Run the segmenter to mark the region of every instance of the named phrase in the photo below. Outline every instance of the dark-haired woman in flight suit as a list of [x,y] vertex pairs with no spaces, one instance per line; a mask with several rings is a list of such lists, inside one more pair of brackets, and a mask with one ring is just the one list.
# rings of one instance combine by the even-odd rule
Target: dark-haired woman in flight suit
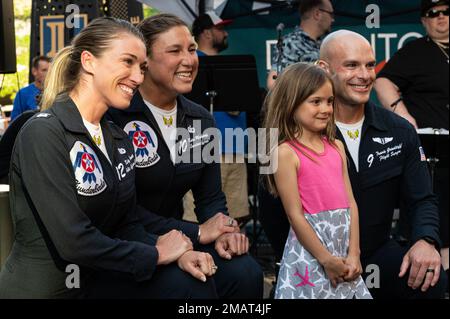
[[[261,268],[255,260],[247,254],[249,246],[247,237],[238,231],[216,236],[210,225],[224,226],[229,225],[237,226],[237,222],[230,217],[224,215],[227,211],[226,200],[221,188],[220,165],[220,157],[215,151],[218,140],[214,134],[215,123],[211,115],[205,108],[185,98],[182,94],[190,92],[198,69],[197,46],[185,22],[172,14],[159,14],[143,20],[138,26],[146,39],[148,56],[148,69],[145,74],[144,82],[134,96],[129,109],[125,110],[111,109],[108,113],[111,119],[127,133],[134,146],[136,155],[136,186],[138,203],[149,210],[165,217],[181,219],[183,215],[182,198],[189,190],[193,190],[197,219],[202,222],[199,243],[196,249],[210,253],[219,268],[213,278],[220,298],[263,298],[263,277]],[[217,238],[213,245],[207,245],[212,237]]]

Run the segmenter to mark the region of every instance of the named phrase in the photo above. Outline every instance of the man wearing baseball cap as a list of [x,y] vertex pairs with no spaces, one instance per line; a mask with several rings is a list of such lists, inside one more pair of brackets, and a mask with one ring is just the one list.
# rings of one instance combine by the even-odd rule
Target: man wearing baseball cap
[[434,8],[434,7],[442,5],[447,5],[448,7],[448,0],[422,0],[421,7],[421,17],[426,16],[430,14],[430,12],[429,10]]
[[232,23],[232,20],[223,20],[213,11],[209,11],[197,17],[192,26],[192,32],[201,50],[197,52],[199,56],[204,55],[216,55],[228,47],[228,34],[224,27]]
[[[378,75],[375,85],[378,97],[383,106],[408,120],[416,128],[422,128],[449,129],[449,0],[421,0],[421,21],[426,31],[426,35],[422,38],[409,42],[392,57]],[[443,269],[448,273],[449,263],[449,203],[448,199],[449,185],[449,173],[448,166],[438,164],[434,174],[434,190],[438,197],[440,214],[440,229],[442,245],[441,253]]]
[[382,104],[409,121],[416,127],[449,128],[448,94],[449,76],[448,68],[449,58],[449,0],[422,0],[421,11],[421,20],[426,30],[427,36],[408,43],[392,57],[379,74],[375,88]]

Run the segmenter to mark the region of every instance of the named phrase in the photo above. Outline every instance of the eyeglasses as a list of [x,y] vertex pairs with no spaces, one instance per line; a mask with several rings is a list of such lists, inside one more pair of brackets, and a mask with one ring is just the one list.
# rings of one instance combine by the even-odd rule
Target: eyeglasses
[[435,18],[439,16],[440,16],[441,12],[444,16],[449,16],[449,8],[442,10],[433,9],[429,11],[425,14],[426,17],[431,18]]
[[320,11],[327,13],[333,18],[334,18],[334,12],[333,11],[329,11],[321,8],[319,8],[319,12]]

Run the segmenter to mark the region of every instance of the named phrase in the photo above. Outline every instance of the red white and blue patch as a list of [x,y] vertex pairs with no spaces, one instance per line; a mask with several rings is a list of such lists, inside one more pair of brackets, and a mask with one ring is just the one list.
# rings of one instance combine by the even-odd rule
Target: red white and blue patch
[[105,190],[107,186],[103,174],[103,170],[99,160],[93,149],[86,144],[79,141],[74,143],[74,144],[70,152],[70,156],[75,175],[77,192],[81,195],[86,196],[94,196],[99,194]]
[[420,145],[419,149],[420,155],[420,160],[423,161],[427,161],[425,153],[422,147]]
[[152,166],[160,160],[160,156],[157,152],[158,146],[158,141],[157,136],[153,129],[147,124],[143,122],[139,121],[133,121],[126,124],[124,130],[127,134],[132,142],[135,150],[136,160],[136,168],[144,168]]

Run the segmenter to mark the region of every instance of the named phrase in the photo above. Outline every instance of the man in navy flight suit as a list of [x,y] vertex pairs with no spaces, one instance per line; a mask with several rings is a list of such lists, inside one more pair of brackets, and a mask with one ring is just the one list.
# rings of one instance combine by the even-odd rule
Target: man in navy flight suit
[[[425,155],[414,127],[401,117],[371,103],[369,99],[375,78],[375,57],[368,41],[360,35],[350,31],[342,30],[329,34],[322,44],[319,64],[331,74],[335,89],[335,114],[338,138],[345,144],[348,161],[348,169],[354,195],[359,209],[361,260],[364,270],[379,268],[379,273],[363,272],[363,277],[372,274],[379,275],[379,286],[375,285],[370,291],[374,299],[415,298],[443,298],[446,286],[446,275],[441,268],[439,252],[440,243],[439,234],[439,217],[436,197],[433,193]],[[411,227],[411,242],[405,247],[399,245],[390,235],[394,208],[398,208],[400,202],[405,203]],[[272,213],[267,213],[261,221],[266,224],[265,229],[277,230],[279,238],[271,237],[275,247],[280,247],[280,242],[286,240],[288,232],[288,224],[279,202],[272,199],[270,203],[273,207]]]
[[[370,290],[374,298],[442,298],[445,290],[445,274],[442,270],[438,250],[440,245],[439,232],[439,218],[436,197],[433,193],[425,156],[414,128],[406,120],[368,102],[375,78],[375,57],[368,41],[358,33],[342,30],[330,34],[322,43],[320,64],[330,72],[334,82],[336,103],[335,112],[338,138],[345,142],[349,163],[349,173],[353,190],[360,211],[361,259],[364,267],[371,264],[379,266],[380,272],[380,288]],[[403,247],[390,237],[393,211],[400,201],[406,203],[407,211],[411,226],[411,242],[407,247]]]

